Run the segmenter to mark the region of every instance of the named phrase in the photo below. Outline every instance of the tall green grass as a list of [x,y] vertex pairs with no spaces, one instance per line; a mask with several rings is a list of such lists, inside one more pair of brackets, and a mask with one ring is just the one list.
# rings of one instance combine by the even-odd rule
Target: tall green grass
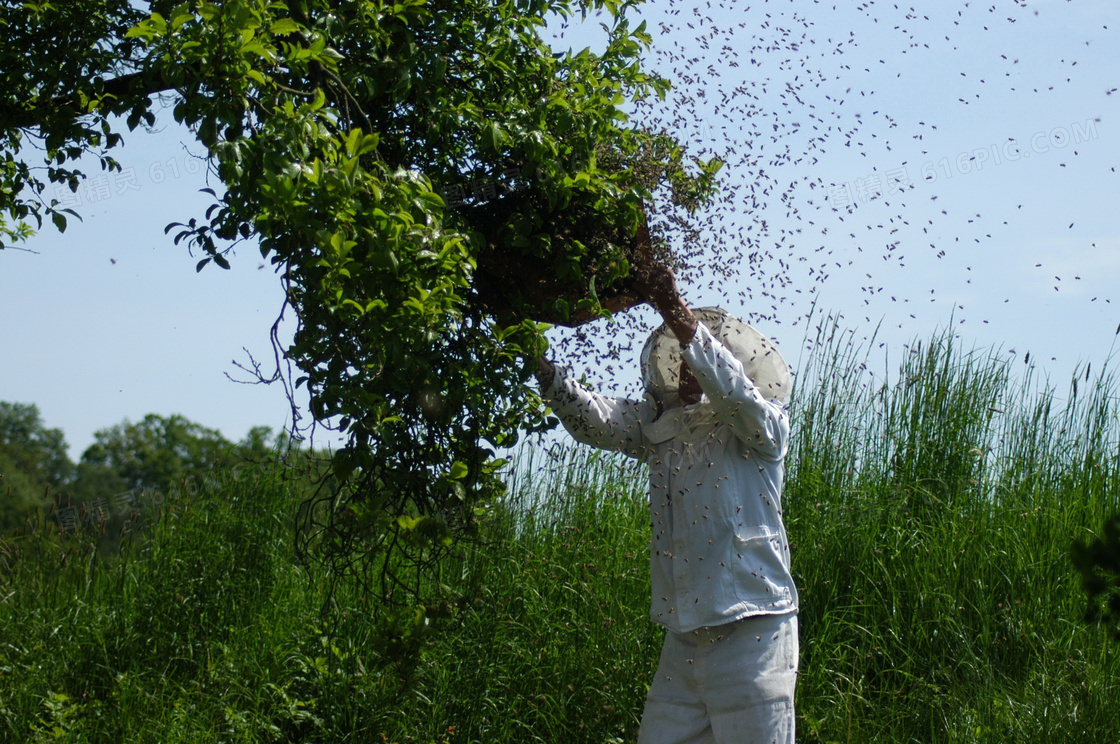
[[[306,492],[279,469],[215,475],[202,488],[181,488],[117,554],[101,555],[93,530],[61,535],[48,517],[20,537],[0,543],[0,742],[340,742],[418,744],[633,741],[662,637],[648,619],[648,515],[642,466],[581,448],[522,451],[511,469],[509,497],[495,507],[486,531],[442,567],[452,596],[443,624],[419,627],[421,656],[405,657],[375,625],[375,597],[295,560],[295,514]],[[1120,430],[1114,381],[1108,370],[1082,371],[1062,398],[1023,364],[1000,354],[960,350],[949,335],[913,347],[889,380],[871,375],[867,351],[834,326],[823,326],[799,372],[785,500],[796,577],[801,591],[802,667],[798,690],[799,740],[807,742],[1120,742],[1120,647],[1082,619],[1086,603],[1068,552],[1119,510]]]
[[798,580],[802,588],[802,672],[800,687],[803,738],[808,741],[1055,742],[1120,742],[1120,649],[1109,645],[1102,630],[1082,623],[1085,600],[1069,557],[1071,543],[1099,530],[1110,515],[1119,511],[1120,433],[1115,382],[1108,370],[1078,372],[1064,401],[1031,368],[989,351],[961,351],[949,333],[910,348],[894,380],[875,379],[868,371],[867,354],[835,325],[824,325],[797,384],[794,443],[785,498]]

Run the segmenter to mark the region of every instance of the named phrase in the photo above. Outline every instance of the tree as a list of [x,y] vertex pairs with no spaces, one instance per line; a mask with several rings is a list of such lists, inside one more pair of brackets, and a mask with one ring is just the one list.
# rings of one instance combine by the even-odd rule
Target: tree
[[16,467],[28,473],[33,473],[44,485],[57,488],[72,476],[73,465],[67,454],[68,447],[62,430],[46,427],[36,404],[9,403],[0,401],[0,448]]
[[28,513],[46,504],[52,491],[56,492],[66,484],[71,477],[74,467],[67,454],[67,446],[62,430],[45,427],[37,405],[5,402],[0,402],[0,532],[7,532],[20,526]]
[[204,476],[214,470],[231,466],[240,460],[237,448],[216,430],[208,429],[179,415],[163,416],[149,413],[140,423],[126,422],[95,432],[94,442],[83,454],[79,467],[85,469],[86,477],[104,479],[108,473],[115,473],[126,488],[137,493],[174,490],[186,478]]
[[11,533],[21,528],[30,514],[46,503],[47,487],[36,474],[25,472],[14,464],[6,452],[0,452],[0,535]]
[[[168,227],[176,241],[201,252],[199,266],[225,266],[234,247],[250,241],[276,266],[299,326],[275,377],[309,392],[314,422],[344,430],[349,441],[334,457],[335,474],[344,487],[305,509],[308,544],[343,568],[379,566],[389,548],[414,567],[429,565],[434,554],[473,532],[481,507],[504,491],[495,449],[515,443],[519,430],[547,426],[542,404],[527,383],[530,361],[546,348],[540,318],[565,322],[602,313],[606,298],[627,294],[626,278],[637,251],[661,246],[659,234],[712,194],[719,161],[691,161],[673,137],[628,124],[625,107],[646,97],[664,95],[669,83],[642,70],[639,57],[651,38],[626,18],[633,0],[339,0],[149,2],[143,11],[125,0],[98,0],[88,3],[5,3],[2,12],[0,130],[7,161],[0,169],[6,223],[0,223],[0,239],[19,240],[48,216],[63,230],[68,212],[44,194],[48,182],[79,186],[73,159],[90,151],[109,169],[123,123],[131,130],[154,123],[158,99],[195,133],[224,188],[204,215]],[[553,53],[540,34],[546,19],[603,12],[609,37],[604,52]],[[420,601],[421,580],[401,580],[401,569],[377,572],[385,596],[410,605]],[[483,184],[478,196],[456,197],[470,183]],[[42,154],[46,183],[30,158]]]

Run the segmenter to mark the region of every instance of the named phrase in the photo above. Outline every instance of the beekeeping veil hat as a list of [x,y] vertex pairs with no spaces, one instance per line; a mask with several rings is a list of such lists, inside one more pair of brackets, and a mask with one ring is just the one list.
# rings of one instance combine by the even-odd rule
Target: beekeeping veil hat
[[[791,390],[791,376],[787,364],[775,346],[757,330],[720,308],[699,308],[692,310],[696,317],[734,356],[743,365],[747,375],[767,399],[787,400]],[[677,394],[682,357],[678,339],[665,324],[651,334],[642,351],[640,364],[644,389],[664,410],[681,404]]]

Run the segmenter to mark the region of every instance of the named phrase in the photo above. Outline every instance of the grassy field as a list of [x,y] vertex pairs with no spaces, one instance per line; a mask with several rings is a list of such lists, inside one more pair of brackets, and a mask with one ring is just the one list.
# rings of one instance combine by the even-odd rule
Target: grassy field
[[[429,633],[419,660],[396,659],[371,628],[371,596],[299,565],[293,553],[292,523],[301,492],[274,471],[221,475],[163,498],[144,532],[124,541],[119,555],[101,556],[92,530],[60,538],[46,515],[23,536],[0,543],[0,742],[334,742],[439,744],[553,742],[598,744],[633,741],[662,636],[648,621],[647,519],[642,470],[625,461],[576,449],[557,454],[525,453],[516,464],[509,499],[496,513],[487,541],[448,567],[447,580],[471,591],[450,628]],[[802,672],[797,691],[800,742],[1120,742],[1120,646],[1082,620],[1086,603],[1069,556],[1071,543],[1093,535],[1120,506],[1120,425],[1111,375],[1085,371],[1068,390],[1048,391],[1023,364],[988,353],[962,353],[945,336],[909,350],[892,380],[874,379],[845,334],[825,328],[800,371],[785,506],[801,597]]]

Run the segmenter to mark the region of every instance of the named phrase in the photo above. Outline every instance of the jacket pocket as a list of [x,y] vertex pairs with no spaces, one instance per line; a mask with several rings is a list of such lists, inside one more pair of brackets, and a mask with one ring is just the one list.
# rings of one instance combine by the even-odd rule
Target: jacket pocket
[[727,565],[732,566],[733,592],[739,601],[747,604],[750,612],[776,612],[789,610],[792,604],[791,580],[782,558],[782,536],[766,526],[753,526],[741,525],[736,522],[733,526],[733,533]]

